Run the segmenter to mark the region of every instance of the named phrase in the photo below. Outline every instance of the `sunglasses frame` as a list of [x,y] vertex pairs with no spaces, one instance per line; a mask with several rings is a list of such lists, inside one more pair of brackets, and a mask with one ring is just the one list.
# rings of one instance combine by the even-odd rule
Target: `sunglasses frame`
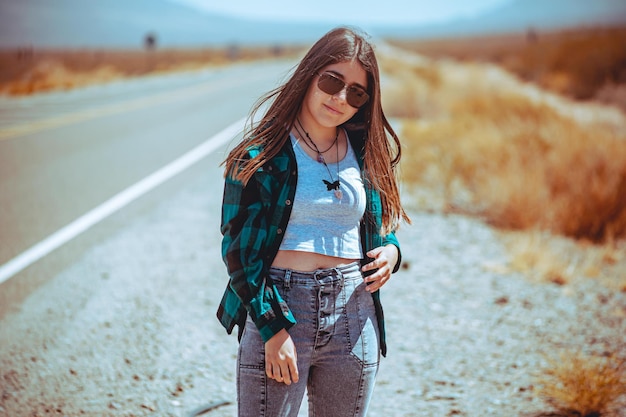
[[[344,80],[329,72],[322,72],[324,73],[315,72],[318,76],[317,87],[323,92],[330,95],[335,95],[346,89],[346,101],[350,106],[358,109],[364,106],[369,100],[370,96],[365,89],[357,84],[352,84],[348,85]],[[324,83],[324,78],[329,78],[335,81],[335,80],[342,83],[341,88],[334,92],[330,90],[325,89],[320,85]],[[354,101],[354,94],[356,94],[356,99],[360,101],[361,97],[365,96],[363,103],[357,106]],[[361,91],[364,94],[360,94]]]

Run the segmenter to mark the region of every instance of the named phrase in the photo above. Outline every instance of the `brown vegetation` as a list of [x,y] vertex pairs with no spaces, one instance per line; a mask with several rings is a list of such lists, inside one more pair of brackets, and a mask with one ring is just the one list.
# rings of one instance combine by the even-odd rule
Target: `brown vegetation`
[[545,32],[530,31],[525,34],[516,34],[470,38],[411,41],[395,41],[394,43],[427,56],[436,57],[448,57],[464,61],[483,61],[495,63],[512,72],[524,80],[536,83],[542,87],[578,99],[597,99],[626,108],[626,31],[626,27],[575,29],[556,32]]
[[[626,252],[615,242],[608,243],[603,245],[592,244],[587,241],[578,241],[549,234],[536,229],[524,231],[509,231],[501,233],[501,238],[509,254],[509,259],[507,265],[490,265],[489,268],[504,272],[516,271],[522,273],[535,282],[547,282],[559,285],[566,285],[574,282],[580,277],[593,279],[611,291],[626,293]],[[617,317],[623,317],[626,313],[626,309],[614,312]]]
[[[418,184],[438,193],[445,207],[482,216],[490,223],[502,228],[515,229],[537,228],[576,238],[602,242],[626,236],[626,134],[624,117],[618,115],[615,124],[594,116],[605,112],[600,108],[563,102],[557,104],[541,99],[541,92],[527,90],[523,84],[510,82],[504,74],[488,66],[476,64],[464,65],[417,59],[413,62],[393,58],[382,61],[388,78],[384,104],[391,116],[404,118],[402,135],[406,144],[403,178],[407,184]],[[427,198],[432,201],[432,192]]]
[[460,212],[478,216],[507,232],[503,235],[511,256],[509,265],[497,267],[517,271],[563,286],[577,277],[594,277],[616,291],[626,291],[626,258],[624,250],[626,233],[626,117],[616,108],[574,102],[516,80],[504,71],[490,64],[449,62],[407,54],[384,54],[381,60],[384,76],[384,105],[388,115],[402,119],[402,127],[398,129],[403,141],[402,180],[414,205],[422,209]]
[[287,56],[293,54],[298,48],[242,48],[232,47],[230,48],[200,49],[120,50],[43,50],[21,49],[0,51],[0,93],[15,95],[24,95],[53,90],[64,90],[87,85],[106,82],[116,79],[140,76],[148,74],[198,69],[206,67],[230,64],[235,62],[273,57]]
[[545,416],[572,417],[596,417],[621,416],[623,403],[620,398],[626,395],[626,359],[622,357],[608,356],[603,357],[587,355],[580,352],[564,352],[558,357],[548,359],[549,364],[538,378],[539,393],[547,402],[553,406],[556,412],[541,415]]
[[[403,141],[402,180],[413,203],[422,209],[453,211],[479,216],[503,230],[500,234],[510,254],[507,265],[485,265],[496,271],[519,271],[539,281],[565,286],[580,278],[590,277],[612,291],[626,293],[626,116],[614,108],[572,101],[516,80],[493,64],[432,59],[419,56],[394,54],[381,59],[385,78],[384,104],[389,116],[402,118],[401,136]],[[567,353],[549,362],[538,379],[537,392],[555,411],[540,416],[565,417],[604,417],[621,415],[626,398],[626,362],[623,356],[622,335],[617,335],[617,340],[605,355],[596,356],[579,353]],[[622,320],[626,310],[618,309],[611,314]],[[587,83],[571,75],[573,85]],[[574,286],[563,289],[570,294]]]
[[626,236],[626,134],[599,127],[592,130],[584,129],[545,105],[534,105],[523,97],[515,94],[484,94],[466,99],[454,104],[450,110],[453,117],[425,125],[413,122],[406,122],[404,135],[412,139],[408,157],[415,166],[411,176],[423,177],[427,170],[441,170],[450,194],[452,186],[461,186],[471,199],[463,209],[474,211],[496,226],[517,229],[538,227],[573,237],[602,241],[608,238]]

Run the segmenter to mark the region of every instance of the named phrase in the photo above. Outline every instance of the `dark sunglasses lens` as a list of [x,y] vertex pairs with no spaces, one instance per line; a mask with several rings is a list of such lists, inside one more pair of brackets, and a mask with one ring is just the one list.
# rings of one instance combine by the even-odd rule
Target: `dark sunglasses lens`
[[324,92],[328,94],[333,95],[337,93],[342,90],[345,84],[342,80],[329,74],[322,74],[319,79],[318,83],[318,87]]
[[369,96],[363,89],[356,87],[350,87],[347,92],[347,97],[346,97],[348,104],[353,107],[358,108],[364,105],[368,100]]
[[[344,81],[330,74],[327,73],[320,75],[318,82],[318,88],[326,94],[334,95],[341,91],[345,85]],[[350,86],[347,91],[346,99],[349,105],[356,108],[363,106],[369,100],[369,95],[361,88],[353,86]]]

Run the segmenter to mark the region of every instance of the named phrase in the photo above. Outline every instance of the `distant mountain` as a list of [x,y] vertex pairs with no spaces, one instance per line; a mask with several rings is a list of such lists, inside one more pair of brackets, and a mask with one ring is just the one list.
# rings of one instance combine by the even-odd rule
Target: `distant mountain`
[[[155,33],[158,47],[191,47],[236,44],[254,45],[287,43],[296,44],[312,42],[332,27],[332,24],[292,23],[247,20],[202,12],[177,3],[160,0],[0,0],[0,48],[20,46],[49,47],[93,48],[101,47],[140,48],[147,33]],[[382,25],[366,28],[374,35],[381,37],[441,37],[523,31],[530,27],[537,29],[549,29],[585,25],[626,23],[626,0],[515,0],[480,16],[432,25]]]
[[406,25],[393,28],[384,28],[384,36],[408,37],[443,37],[462,36],[501,33],[523,32],[530,28],[541,30],[551,30],[572,27],[626,24],[626,0],[516,0],[505,4],[481,15],[471,19],[461,19],[440,24],[413,26]]
[[166,0],[0,0],[0,48],[31,45],[37,47],[121,47],[142,47],[144,37],[151,32],[157,35],[157,45],[166,47],[185,46],[191,47],[240,43],[250,44],[297,43],[308,42],[329,30],[331,26],[320,24],[296,24],[253,21],[209,14]]

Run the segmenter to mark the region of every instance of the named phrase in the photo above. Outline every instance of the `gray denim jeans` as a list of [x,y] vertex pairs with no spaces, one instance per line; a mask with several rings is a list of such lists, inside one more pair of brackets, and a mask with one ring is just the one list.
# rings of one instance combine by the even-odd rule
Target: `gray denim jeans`
[[268,378],[265,373],[264,354],[264,343],[252,320],[248,318],[240,344],[237,365],[238,412],[240,417],[297,417],[306,387],[309,399],[309,417],[350,417],[365,416],[373,390],[379,362],[379,335],[372,296],[367,291],[357,262],[346,266],[309,272],[272,268],[269,273],[298,322],[288,331],[296,347],[299,376],[299,382],[287,385]]

